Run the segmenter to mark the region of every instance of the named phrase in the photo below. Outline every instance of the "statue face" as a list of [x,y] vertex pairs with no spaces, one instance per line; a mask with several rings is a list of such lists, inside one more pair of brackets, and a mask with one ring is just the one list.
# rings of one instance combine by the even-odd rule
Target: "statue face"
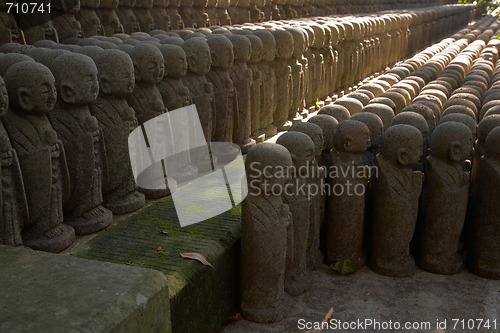
[[155,84],[159,83],[162,79],[164,75],[164,62],[163,57],[159,51],[156,53],[150,53],[143,57],[137,65],[138,77],[138,81],[146,83]]
[[111,94],[119,96],[125,96],[133,92],[135,85],[135,77],[134,73],[133,68],[128,68],[124,67],[114,72],[113,79],[111,83]]
[[351,137],[351,141],[350,144],[345,147],[345,148],[347,152],[356,153],[361,153],[365,151],[370,146],[371,142],[371,135],[369,131],[368,131],[362,130],[364,131],[360,131],[359,135],[358,135]]
[[30,111],[40,112],[47,113],[53,110],[56,103],[57,97],[57,93],[55,84],[55,80],[53,76],[43,75],[46,73],[42,73],[34,77],[31,87],[29,95],[32,107]]
[[313,166],[314,165],[315,153],[315,148],[313,147],[308,147],[305,149],[301,149],[298,153],[294,155],[293,160],[294,166],[296,170],[300,170],[301,173],[300,176],[305,177],[307,176],[307,169]]
[[210,52],[207,44],[205,48],[200,48],[199,53],[190,56],[189,61],[189,70],[194,73],[200,75],[206,75],[210,70],[212,63]]
[[230,69],[234,62],[234,55],[232,47],[223,47],[216,51],[217,53],[218,67],[222,68],[227,70]]
[[75,104],[87,104],[93,102],[97,98],[99,91],[99,86],[97,76],[97,68],[87,68],[86,71],[79,72],[79,78],[76,78],[73,85],[75,93]]
[[314,135],[313,136],[312,138],[314,143],[315,149],[315,155],[317,156],[321,156],[324,146],[324,138],[322,133],[318,133]]
[[4,82],[2,78],[0,78],[0,117],[6,116],[4,115],[6,114],[8,107],[8,94],[5,83]]
[[178,52],[175,53],[170,55],[166,64],[166,71],[165,76],[176,78],[178,78],[182,77],[186,74],[187,70],[187,62],[184,53]]

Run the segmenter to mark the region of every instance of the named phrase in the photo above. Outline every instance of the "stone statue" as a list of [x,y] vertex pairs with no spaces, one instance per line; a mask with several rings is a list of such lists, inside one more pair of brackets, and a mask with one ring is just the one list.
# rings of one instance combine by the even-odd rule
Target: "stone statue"
[[378,176],[374,181],[374,193],[372,239],[370,265],[374,271],[380,274],[397,277],[403,277],[412,275],[415,267],[414,259],[409,252],[409,245],[413,236],[417,219],[419,198],[421,193],[423,177],[423,172],[412,170],[422,155],[423,141],[421,132],[413,126],[407,125],[394,125],[385,131],[380,146],[380,152],[377,156]]
[[[246,159],[247,178],[249,182],[249,193],[242,207],[241,244],[241,307],[243,316],[248,320],[260,322],[276,322],[285,318],[290,307],[291,300],[284,290],[287,249],[287,229],[292,221],[289,206],[283,202],[282,194],[276,195],[270,189],[274,186],[283,188],[290,176],[278,172],[292,167],[292,161],[288,150],[279,144],[263,143],[255,146],[249,150]],[[263,172],[265,168],[268,172]]]
[[[293,87],[291,67],[289,62],[293,54],[293,37],[291,33],[285,30],[276,29],[273,33],[276,43],[276,57],[273,64],[277,85],[277,96],[279,96],[279,101],[277,101],[273,116],[273,124],[277,127],[278,131],[284,131],[289,129],[292,124],[288,119],[289,117],[291,107],[291,102],[293,98],[292,91]],[[292,119],[296,119],[295,115]]]
[[361,110],[363,111],[361,112],[367,112],[375,114],[382,120],[384,127],[384,131],[388,129],[390,126],[395,114],[391,107],[387,105],[378,103],[372,103],[374,104],[369,104]]
[[497,200],[499,194],[500,164],[500,130],[497,126],[488,135],[484,144],[484,154],[479,161],[475,161],[478,165],[478,175],[476,188],[480,188],[477,195],[474,220],[472,234],[472,240],[471,249],[469,257],[470,261],[470,267],[473,272],[483,277],[494,279],[500,279],[500,257],[498,249],[500,247],[498,234],[499,234],[500,219],[499,206]]
[[90,37],[104,34],[103,28],[100,20],[98,16],[96,11],[100,4],[100,0],[80,0],[81,6],[79,11],[75,13],[75,17],[81,25],[81,29],[84,37]]
[[0,3],[0,45],[7,43],[16,42],[22,44],[26,43],[23,30],[19,28],[18,24],[12,12],[7,14],[7,6],[5,0]]
[[101,0],[99,7],[97,10],[97,14],[101,22],[105,36],[112,36],[117,33],[124,33],[123,27],[115,11],[118,6],[119,1],[113,0]]
[[419,170],[423,172],[424,170],[425,160],[430,151],[429,150],[430,135],[429,130],[428,124],[425,118],[421,114],[414,112],[403,112],[396,115],[391,122],[391,126],[398,124],[405,124],[410,125],[415,127],[422,133],[423,141],[423,152],[422,157],[420,163],[415,167]]
[[366,112],[361,112],[354,115],[350,119],[359,121],[363,123],[367,126],[370,131],[370,144],[366,151],[363,154],[363,160],[365,165],[371,166],[375,166],[376,162],[376,156],[379,151],[379,147],[384,130],[382,121],[379,116],[374,113]]
[[[370,176],[370,170],[364,167],[363,154],[370,145],[370,132],[367,126],[362,122],[350,119],[339,123],[333,137],[334,146],[331,152],[332,164],[337,171],[330,179],[330,188],[334,191],[330,198],[330,204],[331,210],[328,218],[327,233],[327,257],[331,262],[344,264],[348,261],[353,264],[356,270],[363,266],[366,260],[364,249],[366,190]],[[340,187],[341,193],[337,192]]]
[[166,9],[167,13],[169,16],[172,29],[184,29],[184,23],[180,14],[178,10],[181,3],[181,0],[169,0],[168,5]]
[[11,140],[12,146],[17,152],[24,183],[29,214],[29,218],[22,227],[22,237],[24,245],[34,249],[50,252],[59,252],[70,246],[75,239],[75,233],[73,228],[63,223],[63,204],[69,196],[69,176],[65,156],[63,144],[58,138],[47,117],[47,113],[52,110],[56,102],[56,90],[53,76],[49,69],[41,64],[33,62],[21,62],[13,65],[5,75],[5,83],[7,87],[10,104],[9,111],[4,119],[5,128]]
[[193,102],[196,106],[207,143],[212,141],[213,134],[215,127],[213,123],[215,119],[215,109],[213,87],[211,83],[207,80],[206,76],[210,70],[212,62],[211,58],[210,49],[205,39],[200,37],[195,37],[185,41],[182,47],[186,54],[188,66],[188,71],[182,80],[189,90]]
[[134,13],[134,10],[136,2],[135,0],[120,0],[119,5],[115,10],[116,13],[123,27],[124,33],[129,34],[129,35],[135,32],[141,31],[140,25]]
[[251,43],[249,39],[242,35],[227,35],[233,45],[234,53],[234,62],[230,72],[230,77],[234,84],[238,109],[235,115],[233,133],[233,141],[239,145],[244,154],[255,144],[255,140],[250,138],[251,132],[251,116],[252,106],[251,108],[252,96],[253,72],[247,65],[251,55]]
[[[164,61],[163,56],[158,47],[148,43],[142,43],[135,46],[129,53],[134,66],[135,86],[133,93],[127,96],[127,101],[130,107],[134,109],[139,125],[142,125],[148,121],[162,114],[166,111],[164,106],[162,97],[160,92],[156,86],[163,78],[164,74]],[[141,174],[137,179],[140,191],[145,195],[146,199],[152,199],[162,197],[169,194],[170,192],[165,183],[164,170],[161,162],[155,162],[151,161],[152,165]],[[158,131],[156,138],[148,138],[148,140],[163,140],[172,141],[167,138],[161,136]],[[154,146],[147,142],[148,147]]]
[[334,117],[324,114],[318,114],[308,119],[307,123],[313,123],[319,126],[322,130],[324,140],[324,144],[322,153],[317,162],[319,166],[324,166],[328,169],[331,164],[331,157],[330,152],[333,147],[333,138],[336,128],[339,123]]
[[128,104],[126,99],[133,91],[135,86],[134,71],[134,66],[129,55],[120,50],[111,49],[100,52],[94,59],[98,70],[99,90],[99,96],[91,105],[91,114],[97,118],[100,128],[104,134],[104,140],[106,147],[108,176],[106,181],[103,185],[103,192],[104,206],[109,209],[115,214],[122,214],[132,212],[144,206],[145,202],[144,195],[136,190],[137,186],[135,182],[131,167],[128,144],[128,136],[138,125],[134,110]]
[[153,4],[153,0],[136,0],[134,8],[134,14],[136,17],[142,32],[148,32],[157,29],[155,23],[154,19],[152,15]]
[[263,100],[262,96],[266,93],[263,90],[264,85],[263,78],[262,67],[261,63],[263,54],[263,44],[260,38],[251,34],[245,35],[245,37],[251,42],[251,54],[247,63],[252,72],[251,99],[250,105],[251,109],[250,113],[251,133],[252,133],[251,137],[257,142],[263,142],[265,138],[265,134],[259,130],[261,129],[260,122],[261,111]]
[[301,114],[302,114],[305,106],[305,91],[304,70],[302,62],[303,60],[303,54],[306,48],[304,33],[298,28],[287,28],[286,30],[292,35],[293,41],[293,51],[292,56],[289,60],[288,63],[291,69],[291,73],[290,106],[288,116],[288,120],[295,122],[303,120]]
[[57,31],[58,35],[60,41],[64,41],[69,38],[81,37],[82,33],[81,28],[81,24],[76,20],[75,15],[80,9],[80,0],[58,0],[53,3],[54,5],[53,12],[51,13],[52,17],[52,21],[54,26]]
[[447,122],[440,125],[433,131],[431,139],[431,153],[427,160],[425,171],[425,180],[423,192],[423,208],[424,216],[421,233],[420,248],[420,255],[417,264],[423,269],[434,273],[445,274],[455,274],[461,271],[462,265],[462,257],[459,253],[459,239],[465,221],[469,191],[469,185],[470,173],[468,169],[464,169],[464,165],[472,150],[473,140],[471,132],[466,125],[455,122]]
[[263,53],[261,65],[262,81],[262,85],[261,96],[262,100],[261,105],[260,125],[261,133],[262,131],[267,139],[277,134],[277,128],[273,124],[273,111],[276,110],[277,104],[277,82],[274,67],[273,69],[272,62],[274,61],[276,53],[276,42],[272,33],[265,29],[259,29],[254,31],[254,35],[260,38],[263,44]]
[[309,269],[317,269],[323,261],[323,256],[320,250],[320,230],[321,222],[323,219],[322,213],[325,214],[320,209],[322,202],[325,198],[320,190],[323,189],[325,175],[326,171],[324,167],[319,167],[317,161],[321,159],[324,145],[324,139],[321,127],[313,123],[308,123],[301,122],[293,124],[289,131],[298,131],[306,134],[313,140],[315,147],[315,157],[313,163],[310,167],[312,177],[310,177],[309,182],[317,191],[313,194],[311,194],[310,221],[310,228],[308,240],[307,255],[307,264]]
[[329,115],[333,117],[339,122],[349,119],[351,116],[348,109],[344,106],[339,104],[328,104],[330,105],[326,105],[319,110],[317,114],[322,114]]
[[179,46],[171,44],[162,44],[159,48],[163,56],[164,61],[165,73],[163,79],[156,85],[161,94],[165,108],[168,110],[174,110],[191,104],[191,99],[189,94],[189,90],[184,84],[182,80],[185,75],[186,75],[188,66],[184,50]]
[[49,113],[49,119],[58,136],[64,145],[70,178],[71,190],[69,198],[64,207],[65,222],[75,229],[76,234],[87,234],[99,231],[108,226],[112,221],[112,215],[111,211],[103,207],[102,185],[105,174],[106,157],[102,130],[99,129],[97,120],[90,112],[89,105],[97,98],[99,90],[97,78],[97,69],[91,58],[79,54],[72,53],[59,56],[52,64],[52,67],[58,93],[58,101],[53,111]]
[[292,188],[286,198],[292,214],[292,223],[290,227],[289,236],[287,244],[287,268],[285,274],[285,291],[292,296],[297,296],[309,289],[311,281],[307,269],[306,258],[308,243],[308,238],[310,227],[310,209],[311,203],[308,193],[303,193],[298,190],[303,186],[307,186],[308,181],[308,170],[314,162],[314,152],[315,148],[312,140],[308,135],[298,132],[286,132],[277,139],[276,143],[282,145],[289,151],[293,161],[292,184]]
[[215,124],[213,140],[221,142],[232,142],[234,118],[238,111],[238,107],[233,82],[230,77],[230,70],[233,65],[234,59],[233,45],[228,38],[220,34],[208,36],[207,43],[210,49],[211,59],[211,68],[206,78],[212,83],[215,100]]
[[[0,245],[21,246],[23,243],[21,235],[21,231],[25,224],[29,224],[28,208],[20,166],[16,151],[13,148],[5,128],[2,122],[0,122],[0,175],[1,179],[0,202]],[[8,93],[3,79],[0,76],[0,117],[4,118],[7,112],[9,106],[8,101]]]
[[167,10],[170,0],[153,0],[153,8],[151,8],[151,14],[154,20],[155,29],[160,29],[158,30],[168,31],[172,29],[170,20],[170,16],[168,14]]

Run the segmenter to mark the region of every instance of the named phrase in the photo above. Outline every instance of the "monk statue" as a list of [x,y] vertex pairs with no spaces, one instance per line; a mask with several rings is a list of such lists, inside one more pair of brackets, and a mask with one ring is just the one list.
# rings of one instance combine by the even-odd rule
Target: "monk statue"
[[54,77],[48,68],[41,64],[33,62],[20,62],[15,64],[6,72],[5,79],[10,103],[9,111],[4,119],[4,124],[12,144],[17,153],[25,187],[29,216],[22,227],[22,237],[24,245],[34,249],[50,252],[60,252],[72,244],[75,239],[75,231],[71,226],[64,224],[63,209],[63,203],[67,201],[70,192],[69,175],[65,157],[64,147],[48,120],[47,113],[53,110],[57,97]]
[[100,20],[98,16],[96,11],[100,4],[100,0],[81,0],[81,6],[79,11],[74,14],[79,23],[80,21],[82,33],[84,37],[90,37],[104,34],[103,28]]
[[104,168],[108,170],[107,180],[103,185],[103,192],[104,206],[109,209],[115,214],[122,214],[132,212],[142,207],[145,203],[145,196],[136,190],[137,186],[134,179],[130,162],[128,143],[129,135],[138,125],[134,110],[128,104],[126,99],[133,91],[135,86],[134,67],[130,56],[121,50],[109,49],[101,52],[94,59],[98,70],[99,90],[99,96],[91,105],[91,114],[95,116],[104,135],[104,141],[106,146],[107,164]]
[[399,124],[389,127],[384,133],[380,146],[380,152],[377,156],[378,176],[374,181],[374,194],[372,236],[370,267],[379,274],[397,277],[403,277],[412,275],[415,268],[414,260],[409,251],[409,245],[414,233],[417,220],[419,198],[421,193],[423,177],[423,172],[412,170],[418,162],[422,154],[423,146],[422,134],[418,129],[410,125]]
[[[25,224],[29,224],[28,207],[19,161],[16,152],[12,146],[9,137],[2,122],[0,122],[0,175],[1,179],[0,204],[0,245],[19,246],[23,245],[21,231]],[[8,110],[9,105],[8,100],[8,93],[3,79],[0,76],[0,118],[4,118]]]
[[97,78],[97,69],[92,59],[84,55],[71,53],[60,56],[52,63],[52,67],[58,93],[58,101],[54,109],[48,116],[51,123],[64,145],[70,177],[71,191],[69,199],[64,206],[65,222],[74,227],[76,234],[89,234],[103,229],[112,222],[112,215],[111,211],[103,207],[102,185],[105,174],[106,157],[102,130],[99,128],[97,120],[90,112],[89,105],[96,100],[99,90]]
[[186,75],[188,66],[184,50],[179,46],[172,44],[162,44],[159,48],[163,56],[164,61],[165,73],[163,79],[156,85],[161,94],[164,106],[168,110],[174,110],[191,104],[191,100],[188,89],[184,84],[182,79]]
[[327,257],[333,264],[350,265],[354,271],[365,265],[366,257],[364,250],[366,191],[371,172],[365,166],[363,159],[363,154],[370,145],[370,132],[368,127],[362,122],[350,119],[339,123],[333,135],[333,148],[331,152],[332,167],[330,181],[330,205],[331,209],[327,226]]
[[292,190],[286,192],[286,199],[292,214],[292,223],[290,227],[287,245],[287,266],[285,274],[285,291],[292,296],[297,296],[309,289],[311,280],[308,272],[306,259],[307,253],[308,237],[310,225],[310,197],[307,193],[299,191],[300,187],[307,186],[308,180],[308,168],[314,163],[314,143],[308,135],[300,132],[286,132],[277,139],[276,143],[282,145],[289,151],[293,162],[292,183]]
[[115,0],[101,0],[99,7],[97,10],[97,14],[101,22],[105,36],[112,36],[117,33],[124,33],[123,27],[115,11],[118,6],[119,1]]
[[273,116],[273,124],[277,127],[279,131],[285,131],[293,124],[288,120],[291,107],[293,88],[291,66],[289,65],[289,61],[293,54],[294,48],[294,40],[292,34],[285,30],[276,29],[273,33],[276,43],[276,57],[273,64],[277,85],[277,96],[279,96],[279,101],[277,101]]
[[53,3],[54,5],[53,12],[51,13],[52,17],[52,21],[55,28],[57,30],[60,41],[64,41],[70,38],[81,37],[82,35],[81,26],[80,22],[76,20],[75,15],[80,9],[80,0],[58,0]]
[[244,318],[253,321],[266,323],[280,321],[286,317],[291,305],[291,299],[284,290],[287,250],[287,231],[291,222],[291,213],[288,205],[284,203],[282,194],[271,191],[273,187],[283,188],[290,177],[282,172],[292,167],[292,161],[289,153],[286,148],[277,144],[263,143],[257,145],[250,149],[247,155],[245,164],[249,183],[249,193],[242,207],[241,244],[241,264],[240,268],[241,282],[241,307]]
[[135,8],[136,0],[119,0],[119,6],[115,10],[116,13],[123,27],[124,33],[129,34],[129,35],[135,32],[141,31],[140,25],[135,15],[133,9]]
[[447,122],[435,127],[431,137],[431,153],[427,160],[425,171],[426,177],[423,192],[423,220],[420,243],[420,253],[418,264],[422,269],[439,274],[455,274],[460,272],[462,268],[462,257],[459,253],[459,238],[463,228],[466,214],[469,191],[470,169],[470,161],[466,161],[472,150],[473,141],[472,134],[466,125],[456,122]]

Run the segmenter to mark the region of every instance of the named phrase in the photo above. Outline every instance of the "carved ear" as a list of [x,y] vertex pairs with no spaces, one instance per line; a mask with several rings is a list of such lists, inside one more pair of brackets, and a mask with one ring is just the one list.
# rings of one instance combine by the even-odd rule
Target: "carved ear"
[[193,72],[197,72],[197,61],[195,56],[191,56],[187,57],[188,66],[188,70]]
[[397,153],[397,157],[399,164],[404,165],[404,166],[408,165],[410,157],[406,149],[404,148],[400,148]]
[[462,146],[460,142],[454,141],[455,142],[451,142],[449,146],[449,152],[448,150],[449,159],[453,161],[460,161],[462,158]]
[[217,52],[213,51],[211,51],[211,55],[212,63],[213,65],[217,65],[219,64],[218,61],[218,56]]
[[344,141],[343,143],[343,147],[345,151],[348,151],[350,148],[352,144],[352,138],[349,136],[347,136]]
[[71,104],[75,103],[76,97],[76,93],[72,86],[66,83],[62,83],[60,87],[60,95],[62,100],[67,103]]
[[24,87],[21,87],[17,89],[17,99],[18,105],[22,110],[26,110],[31,111],[34,107],[32,99],[32,95],[29,89],[28,89]]

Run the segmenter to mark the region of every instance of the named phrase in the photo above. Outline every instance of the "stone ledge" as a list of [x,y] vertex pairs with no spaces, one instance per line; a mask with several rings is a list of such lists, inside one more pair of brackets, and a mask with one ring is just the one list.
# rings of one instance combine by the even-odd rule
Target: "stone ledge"
[[16,333],[21,332],[53,333],[90,332],[111,332],[116,333],[137,332],[171,333],[167,280],[163,274],[153,270],[87,260],[35,251],[29,249],[0,246],[0,284],[2,292],[0,299],[0,332]]
[[[167,277],[170,296],[170,307],[172,322],[172,331],[184,333],[195,332],[213,332],[221,329],[223,321],[231,311],[238,307],[239,265],[240,207],[236,207],[230,211],[201,223],[182,228],[180,227],[172,199],[168,197],[156,201],[151,205],[134,214],[128,216],[118,224],[101,232],[92,238],[71,248],[67,253],[88,259],[111,262],[154,269],[163,272]],[[182,258],[179,253],[197,252],[203,255],[213,265],[213,269],[197,261]]]

